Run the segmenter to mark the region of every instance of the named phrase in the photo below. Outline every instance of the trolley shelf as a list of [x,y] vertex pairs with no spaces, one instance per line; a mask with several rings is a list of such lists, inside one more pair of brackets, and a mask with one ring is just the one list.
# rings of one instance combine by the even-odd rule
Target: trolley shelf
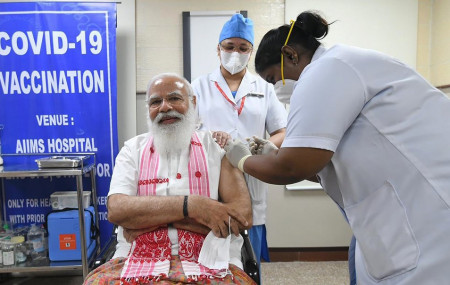
[[[34,159],[56,154],[26,154],[22,155],[14,154],[2,154],[4,161],[4,165],[0,167],[0,179],[19,178],[48,177],[73,176],[76,181],[79,218],[81,249],[81,261],[63,261],[53,262],[48,260],[37,263],[26,262],[22,264],[14,266],[0,268],[0,273],[20,273],[43,272],[74,271],[80,271],[85,279],[93,263],[93,261],[100,250],[100,240],[97,236],[96,246],[91,258],[87,259],[87,247],[85,237],[85,230],[84,211],[82,202],[83,198],[83,174],[90,174],[92,192],[91,190],[93,204],[97,223],[97,228],[99,219],[97,203],[95,167],[95,153],[81,153],[84,154],[92,155],[93,161],[82,161],[80,165],[76,167],[40,168]],[[4,198],[4,187],[1,187],[2,192],[0,196]],[[73,153],[68,154],[60,154],[71,156],[76,155]],[[5,206],[3,200],[3,211]]]

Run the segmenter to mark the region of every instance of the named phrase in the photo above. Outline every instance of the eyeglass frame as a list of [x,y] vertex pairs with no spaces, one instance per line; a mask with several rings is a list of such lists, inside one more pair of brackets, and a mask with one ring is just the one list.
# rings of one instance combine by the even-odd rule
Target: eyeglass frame
[[[235,51],[241,54],[248,54],[252,52],[254,47],[244,46],[248,48],[248,51],[244,52],[239,49],[243,46],[241,46],[237,47],[233,45],[233,49],[231,50],[226,50],[224,46],[220,43],[219,44],[219,48],[225,52],[230,53]],[[226,47],[230,47],[232,46],[228,46]]]
[[[168,104],[173,107],[174,106],[178,106],[184,104],[188,99],[189,101],[189,95],[186,101],[185,95],[181,94],[177,92],[173,92],[169,94],[163,97],[162,97],[158,95],[153,95],[149,96],[149,98],[145,100],[149,108],[154,109],[160,108],[163,104],[163,101],[166,101],[166,104]],[[155,100],[161,100],[161,102],[157,105],[153,105],[154,102],[155,104]],[[172,101],[175,100],[177,101]]]

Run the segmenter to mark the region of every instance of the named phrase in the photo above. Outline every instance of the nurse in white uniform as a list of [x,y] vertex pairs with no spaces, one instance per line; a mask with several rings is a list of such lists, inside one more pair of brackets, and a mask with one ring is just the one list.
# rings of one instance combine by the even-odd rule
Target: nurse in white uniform
[[[240,14],[235,14],[224,25],[220,34],[217,50],[221,65],[211,73],[200,77],[192,82],[194,93],[197,97],[197,106],[200,119],[202,124],[200,129],[225,132],[234,139],[238,139],[245,142],[246,138],[253,136],[264,137],[267,131],[270,135],[270,140],[280,147],[284,137],[287,120],[287,112],[277,98],[273,86],[261,78],[250,73],[247,69],[247,65],[253,50],[254,36],[253,23],[251,19],[245,18]],[[245,176],[252,200],[253,218],[253,226],[249,231],[249,236],[259,264],[261,255],[269,262],[265,231],[265,227],[268,185],[248,175]],[[225,145],[220,137],[216,137],[219,144]]]
[[286,184],[317,177],[327,193],[344,210],[356,238],[356,275],[358,284],[402,285],[407,284],[450,284],[450,100],[441,92],[432,86],[413,69],[393,58],[375,51],[340,45],[326,49],[316,40],[325,37],[328,32],[328,23],[316,13],[304,12],[290,25],[285,25],[270,31],[263,38],[256,54],[256,71],[269,82],[275,83],[285,78],[294,80],[286,138],[279,150],[266,140],[257,140],[258,146],[265,155],[251,155],[246,146],[234,141],[226,146],[228,159],[243,171],[268,183]]

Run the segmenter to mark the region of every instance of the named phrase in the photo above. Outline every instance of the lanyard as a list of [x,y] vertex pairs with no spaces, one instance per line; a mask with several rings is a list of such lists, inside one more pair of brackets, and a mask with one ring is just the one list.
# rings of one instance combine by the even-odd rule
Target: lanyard
[[215,85],[216,87],[225,99],[232,105],[234,109],[238,111],[238,116],[241,113],[244,106],[246,97],[243,97],[241,101],[241,104],[239,108],[236,107],[235,103],[232,102],[227,96],[221,88],[217,82],[215,82]]

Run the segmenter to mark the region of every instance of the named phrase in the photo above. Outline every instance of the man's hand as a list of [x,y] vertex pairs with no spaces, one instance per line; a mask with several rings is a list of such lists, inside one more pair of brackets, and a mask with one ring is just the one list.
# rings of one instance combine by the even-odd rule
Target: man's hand
[[253,138],[247,138],[248,144],[249,142],[249,147],[252,154],[255,155],[267,154],[275,150],[278,150],[278,147],[270,141],[265,139],[260,138],[256,136],[251,137]]
[[231,140],[231,136],[228,133],[220,131],[213,131],[212,134],[212,136],[215,140],[218,145],[222,148],[226,145],[229,140]]
[[231,216],[231,232],[235,234],[236,236],[239,235],[239,226],[245,227],[249,224],[244,217],[232,208],[222,203],[203,196],[191,195],[189,198],[188,207],[189,217],[192,218],[199,223],[211,229],[216,236],[224,238],[231,234],[229,231],[229,219]]
[[252,154],[249,149],[247,145],[238,140],[229,140],[227,144],[226,144],[224,148],[226,152],[226,156],[229,161],[234,167],[238,167],[238,165],[242,158],[249,156]]
[[156,230],[157,229],[161,227],[159,226],[154,226],[156,227],[152,227],[143,229],[129,229],[123,228],[123,235],[127,242],[132,243],[139,235]]

